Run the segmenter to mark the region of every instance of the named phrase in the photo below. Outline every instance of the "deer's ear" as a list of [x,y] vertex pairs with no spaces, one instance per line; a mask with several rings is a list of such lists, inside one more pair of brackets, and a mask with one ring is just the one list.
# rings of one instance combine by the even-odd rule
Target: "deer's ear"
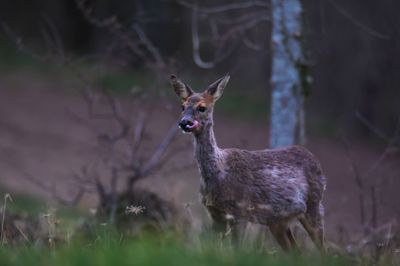
[[224,89],[228,82],[230,78],[229,74],[226,74],[225,76],[219,79],[213,83],[207,88],[206,93],[207,93],[213,96],[214,101],[218,100],[221,96],[224,90]]
[[192,89],[187,85],[180,80],[174,75],[171,75],[170,78],[170,82],[175,92],[179,98],[183,101],[185,100],[194,93]]

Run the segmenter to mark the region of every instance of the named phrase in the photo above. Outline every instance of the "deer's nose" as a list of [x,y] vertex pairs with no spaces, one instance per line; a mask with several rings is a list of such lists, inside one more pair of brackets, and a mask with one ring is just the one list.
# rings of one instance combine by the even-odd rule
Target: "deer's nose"
[[194,123],[190,120],[186,119],[182,119],[179,123],[179,127],[183,130],[187,130],[188,129],[192,126],[193,126]]

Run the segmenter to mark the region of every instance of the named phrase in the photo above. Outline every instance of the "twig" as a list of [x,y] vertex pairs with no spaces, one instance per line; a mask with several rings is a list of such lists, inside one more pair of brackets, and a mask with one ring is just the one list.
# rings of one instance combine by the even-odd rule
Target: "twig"
[[218,23],[225,26],[230,26],[244,24],[247,22],[259,17],[265,17],[265,19],[271,21],[271,17],[270,16],[267,12],[263,10],[261,11],[257,10],[252,12],[246,13],[242,15],[234,17],[222,18],[224,17],[216,17],[215,20]]
[[20,227],[19,227],[16,223],[15,226],[20,233],[22,235],[26,242],[30,243],[31,241],[29,239]]
[[[57,57],[61,59],[61,62],[59,63],[63,64],[65,61],[65,54],[64,49],[61,38],[59,32],[53,22],[46,14],[42,14],[42,16],[48,27],[51,35],[50,34],[51,41],[54,41],[56,51],[58,56]],[[46,32],[45,30],[44,33]]]
[[116,121],[120,128],[119,132],[113,135],[105,134],[100,136],[100,138],[109,142],[113,143],[117,141],[126,137],[130,129],[130,125],[129,124],[122,114],[120,103],[110,94],[105,91],[101,94],[107,101],[108,105],[112,112],[100,113],[95,112],[94,106],[96,99],[88,89],[83,92],[83,97],[87,104],[88,112],[90,118],[95,119],[110,119]]
[[137,156],[143,136],[144,128],[145,123],[144,122],[147,117],[147,113],[145,112],[140,112],[137,118],[137,119],[134,131],[133,142],[131,146],[132,153],[131,154],[131,164],[137,157]]
[[270,16],[268,15],[260,15],[256,17],[250,19],[244,23],[237,25],[233,27],[226,33],[222,35],[222,39],[225,40],[236,34],[244,34],[245,31],[258,25],[259,23],[267,21],[270,21]]
[[97,176],[94,178],[97,191],[98,195],[100,199],[100,201],[105,200],[107,195],[105,190],[104,186],[98,177]]
[[27,54],[36,60],[40,62],[44,62],[48,61],[50,57],[50,53],[43,54],[45,55],[40,55],[32,51],[24,45],[23,38],[17,35],[6,23],[2,22],[1,21],[1,25],[3,29],[6,34],[15,44],[18,50],[23,52],[23,53]]
[[250,40],[248,36],[244,36],[243,40],[242,41],[247,47],[253,50],[258,51],[263,51],[261,50],[265,49],[265,46],[267,45],[263,44],[258,44]]
[[359,121],[375,134],[382,139],[387,141],[389,138],[387,135],[375,126],[370,123],[361,113],[357,111],[355,114],[356,118],[360,120]]
[[[211,7],[200,8],[197,10],[201,13],[206,13],[210,14],[221,13],[234,10],[251,8],[255,7],[260,8],[268,8],[269,4],[264,1],[245,1],[247,2],[236,3],[232,3],[224,5],[217,6]],[[186,1],[181,0],[177,1],[177,2],[183,6],[184,6],[191,9],[196,8],[196,5],[194,5]]]
[[[138,39],[134,39],[129,33],[131,29],[126,29],[123,24],[119,22],[116,16],[112,16],[108,18],[104,19],[100,19],[93,15],[93,8],[87,7],[85,6],[86,2],[85,0],[76,0],[78,8],[89,22],[97,27],[105,28],[120,39],[121,43],[125,45],[132,53],[142,59],[149,65],[153,68],[155,66],[158,71],[165,69],[166,65],[159,51],[146,35],[137,23],[132,26],[134,30]],[[151,63],[150,57],[146,54],[146,50],[150,53],[155,62]]]
[[50,208],[48,212],[42,216],[47,219],[46,220],[48,228],[48,240],[50,248],[54,248],[55,247],[55,243],[54,240],[56,236],[56,228],[57,222],[55,214],[56,210],[57,209]]
[[111,224],[114,224],[116,216],[116,214],[118,206],[118,197],[117,186],[119,177],[118,172],[118,171],[114,166],[111,170],[111,190],[110,194],[111,198],[111,206],[110,217],[109,219]]
[[377,203],[376,188],[375,186],[371,186],[370,188],[371,194],[371,205],[372,203],[371,210],[372,214],[371,215],[371,224],[374,229],[376,229],[378,224],[378,222]]
[[147,176],[158,164],[159,163],[161,158],[165,152],[167,148],[175,137],[178,130],[178,127],[174,124],[168,131],[166,135],[162,141],[157,147],[153,153],[153,154],[143,168],[142,173],[143,176]]
[[348,143],[345,139],[341,140],[343,141],[346,153],[347,158],[351,168],[351,170],[353,173],[354,180],[356,184],[359,189],[359,195],[360,215],[360,222],[364,227],[365,225],[365,210],[364,189],[364,182],[362,177],[360,173],[351,156]]
[[201,67],[199,68],[209,69],[213,68],[216,64],[213,62],[207,62],[202,59],[200,53],[200,43],[198,21],[198,9],[196,4],[192,9],[191,25],[192,37],[192,39],[193,59],[197,66]]
[[60,196],[57,191],[56,186],[54,181],[52,184],[47,184],[35,177],[29,174],[25,173],[23,177],[31,182],[36,185],[43,190],[49,193],[52,197],[54,199],[59,203],[66,206],[74,206],[79,203],[79,202],[84,195],[87,191],[84,187],[80,187],[77,192],[73,197],[69,199],[65,199]]
[[4,204],[2,214],[1,232],[1,245],[2,247],[5,243],[5,230],[4,232],[5,217],[7,206],[7,200],[10,200],[12,203],[12,199],[9,193],[6,193],[4,196]]
[[165,68],[166,65],[159,51],[154,45],[148,38],[143,30],[139,25],[140,24],[136,23],[131,27],[134,29],[138,36],[142,44],[146,46],[149,51],[152,55],[155,60],[158,67],[161,68]]
[[350,21],[355,25],[365,32],[371,35],[371,36],[385,40],[390,40],[390,36],[379,32],[375,30],[372,29],[355,18],[342,8],[337,5],[334,0],[329,0],[329,1],[336,10],[342,15]]

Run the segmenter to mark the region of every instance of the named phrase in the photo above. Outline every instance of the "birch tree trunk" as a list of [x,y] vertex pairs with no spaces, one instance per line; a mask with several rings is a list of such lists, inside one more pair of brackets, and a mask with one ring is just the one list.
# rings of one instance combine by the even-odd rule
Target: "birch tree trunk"
[[271,0],[273,24],[272,29],[272,47],[273,48],[271,82],[272,87],[271,106],[270,143],[271,148],[282,147],[295,144],[304,144],[305,139],[304,112],[304,93],[306,84],[308,80],[307,73],[305,69],[303,49],[302,36],[302,18],[303,8],[301,0]]

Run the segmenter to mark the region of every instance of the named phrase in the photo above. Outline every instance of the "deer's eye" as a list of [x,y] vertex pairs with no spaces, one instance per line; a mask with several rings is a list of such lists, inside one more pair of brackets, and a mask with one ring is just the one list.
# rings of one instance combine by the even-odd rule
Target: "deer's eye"
[[199,112],[205,112],[206,111],[206,107],[202,106],[199,106],[198,109]]
[[181,107],[182,111],[184,111],[185,110],[185,106],[183,104]]

